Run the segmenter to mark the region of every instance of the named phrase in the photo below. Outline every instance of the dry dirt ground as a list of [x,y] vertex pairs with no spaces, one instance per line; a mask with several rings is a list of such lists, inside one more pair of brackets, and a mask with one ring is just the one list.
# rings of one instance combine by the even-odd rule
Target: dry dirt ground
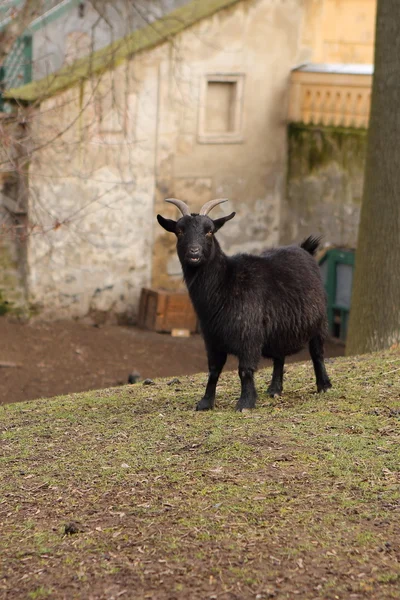
[[[0,363],[15,363],[16,367],[0,367],[0,404],[53,396],[126,384],[130,373],[137,370],[143,378],[171,377],[207,371],[207,363],[201,335],[195,335],[188,339],[174,338],[167,334],[161,334],[132,327],[111,326],[97,327],[69,321],[48,323],[34,322],[27,324],[18,323],[1,316],[0,321]],[[326,356],[331,357],[343,355],[345,349],[341,344],[329,342],[326,349]],[[309,359],[308,351],[290,358],[289,362]],[[237,369],[237,361],[231,357],[224,370]],[[264,361],[260,366],[269,366],[270,362]]]
[[[103,388],[127,383],[129,373],[136,370],[143,378],[170,377],[199,373],[207,370],[207,363],[201,335],[194,335],[188,339],[174,338],[167,334],[161,334],[132,327],[105,326],[100,328],[69,321],[49,323],[33,323],[25,324],[13,322],[1,317],[0,322],[0,363],[12,363],[18,366],[0,367],[0,403],[17,402]],[[335,343],[327,343],[327,356],[341,356],[344,351],[343,346]],[[298,361],[308,359],[307,351],[289,359]],[[231,358],[224,370],[236,369],[237,362]],[[261,366],[269,366],[266,360]]]

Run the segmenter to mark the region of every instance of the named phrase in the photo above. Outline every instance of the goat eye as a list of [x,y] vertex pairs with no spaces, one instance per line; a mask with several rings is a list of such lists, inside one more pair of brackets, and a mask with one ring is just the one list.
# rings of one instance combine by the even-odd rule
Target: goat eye
[[183,231],[181,230],[177,230],[177,232],[176,232],[178,237],[182,237],[183,235]]
[[213,233],[211,230],[207,232],[206,235],[207,237],[211,237],[213,234]]

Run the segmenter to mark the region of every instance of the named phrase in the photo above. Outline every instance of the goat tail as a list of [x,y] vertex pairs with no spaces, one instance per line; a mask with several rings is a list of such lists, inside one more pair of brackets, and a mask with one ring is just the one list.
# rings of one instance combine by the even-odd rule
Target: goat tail
[[309,253],[313,256],[315,256],[317,250],[320,244],[322,237],[322,236],[317,237],[311,236],[310,236],[304,240],[301,244],[300,247],[307,251]]

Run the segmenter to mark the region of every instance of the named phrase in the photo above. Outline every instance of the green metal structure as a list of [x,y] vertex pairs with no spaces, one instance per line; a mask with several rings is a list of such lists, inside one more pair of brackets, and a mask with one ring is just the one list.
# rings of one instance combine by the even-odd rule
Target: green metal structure
[[15,87],[19,87],[28,83],[32,80],[32,35],[26,33],[18,38],[14,44],[11,51],[5,60],[0,70],[0,111],[6,111],[8,106],[4,103],[1,91]]
[[349,314],[351,303],[351,295],[355,256],[354,250],[334,248],[327,251],[320,260],[319,263],[327,295],[327,308],[329,332],[333,337],[337,337],[343,341],[346,339]]
[[[7,105],[4,101],[2,94],[5,90],[20,87],[32,81],[33,39],[34,33],[70,11],[71,9],[79,4],[79,0],[64,0],[54,5],[54,0],[47,0],[43,5],[43,13],[31,22],[22,36],[17,39],[3,64],[0,68],[0,111],[7,111]],[[0,15],[9,9],[16,8],[23,3],[23,0],[9,0],[0,11]],[[0,22],[0,32],[7,27],[14,17],[8,16]]]
[[20,86],[31,81],[32,77],[32,35],[26,33],[18,38],[14,44],[11,51],[5,60],[3,65],[4,73],[4,80],[5,88],[19,87]]

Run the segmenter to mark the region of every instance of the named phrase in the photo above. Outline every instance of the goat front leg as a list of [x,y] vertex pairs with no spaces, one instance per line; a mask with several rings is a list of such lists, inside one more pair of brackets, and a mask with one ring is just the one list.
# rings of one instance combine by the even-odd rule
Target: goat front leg
[[217,383],[221,372],[225,364],[227,358],[227,354],[222,352],[218,352],[210,348],[207,348],[209,372],[209,377],[205,393],[202,399],[196,404],[196,411],[201,411],[210,410],[214,408]]
[[273,373],[271,382],[267,390],[268,395],[273,398],[281,395],[283,388],[283,378],[284,366],[285,358],[273,358]]
[[236,406],[236,410],[240,412],[246,409],[251,409],[255,408],[257,398],[257,394],[254,381],[254,374],[258,364],[250,365],[244,362],[239,358],[239,367],[238,371],[241,382],[241,395]]

